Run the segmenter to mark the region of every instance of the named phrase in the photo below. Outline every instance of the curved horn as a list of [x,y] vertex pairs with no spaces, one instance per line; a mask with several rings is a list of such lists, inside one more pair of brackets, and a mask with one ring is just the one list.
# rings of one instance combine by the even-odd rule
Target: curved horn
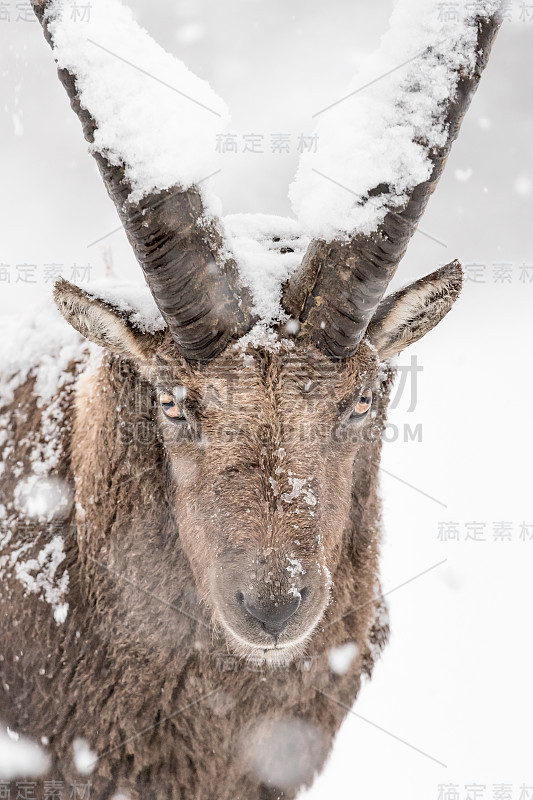
[[[310,338],[331,358],[340,359],[353,355],[392,278],[441,175],[453,142],[457,137],[462,120],[479,82],[482,72],[488,61],[491,46],[501,22],[501,14],[496,14],[488,18],[476,18],[477,38],[475,45],[475,64],[468,74],[456,72],[456,93],[448,102],[443,115],[447,131],[447,138],[443,145],[428,153],[432,166],[432,172],[429,179],[414,186],[408,194],[407,202],[402,210],[396,211],[390,209],[375,231],[369,235],[355,234],[348,241],[315,239],[309,246],[302,263],[285,288],[283,302],[286,311],[302,323],[301,335]],[[365,203],[391,192],[389,187],[382,184],[368,193]]]
[[[245,333],[253,324],[250,308],[251,300],[248,290],[241,289],[235,262],[223,244],[216,219],[207,215],[198,185],[185,189],[177,185],[166,190],[155,190],[139,200],[129,200],[133,188],[127,178],[124,164],[118,165],[105,155],[91,148],[109,194],[114,202],[128,238],[156,303],[167,323],[175,343],[181,353],[190,361],[208,362],[225,348],[231,339]],[[71,101],[71,106],[81,121],[85,139],[93,146],[99,127],[92,115],[81,103],[75,75],[66,69],[58,68],[58,75]],[[43,28],[47,41],[54,48],[53,34],[50,23],[57,4],[54,0],[32,0],[33,9]]]

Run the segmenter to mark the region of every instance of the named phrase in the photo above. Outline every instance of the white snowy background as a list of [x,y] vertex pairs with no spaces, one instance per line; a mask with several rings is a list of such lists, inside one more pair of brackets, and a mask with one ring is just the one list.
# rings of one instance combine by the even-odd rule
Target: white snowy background
[[[326,769],[306,798],[468,800],[467,784],[485,785],[481,799],[529,800],[521,786],[533,787],[530,578],[533,562],[533,504],[531,500],[532,427],[530,422],[533,261],[531,238],[533,171],[531,148],[533,133],[531,50],[533,39],[533,7],[516,0],[507,4],[507,19],[435,196],[414,239],[394,281],[401,285],[459,256],[480,282],[469,281],[453,312],[433,333],[402,355],[399,365],[410,365],[412,355],[423,368],[417,379],[416,404],[406,389],[390,415],[390,441],[384,448],[382,484],[385,531],[382,571],[384,591],[390,594],[392,640],[354,708],[344,723]],[[298,136],[312,134],[315,113],[339,98],[359,63],[376,48],[388,22],[393,1],[304,0],[186,0],[156,4],[143,0],[128,0],[139,22],[167,49],[208,82],[230,108],[239,151],[220,156],[219,173],[208,181],[222,199],[224,213],[251,212],[290,214],[287,190],[296,168]],[[0,20],[1,125],[0,261],[9,280],[0,282],[0,311],[14,315],[52,290],[44,265],[57,264],[68,279],[74,266],[90,266],[89,281],[103,278],[110,263],[117,277],[128,279],[138,268],[119,223],[56,75],[54,64],[39,27],[22,4],[12,1],[11,20]],[[262,134],[264,154],[243,152],[243,134]],[[271,134],[290,134],[290,153],[270,153]],[[465,541],[469,522],[484,523],[485,541]],[[439,525],[454,522],[460,540],[439,540]],[[422,441],[405,441],[405,426],[422,427]],[[500,522],[511,529],[511,542],[493,539]],[[442,2],[442,14],[452,13],[454,3]],[[500,784],[507,784],[508,794],[497,793]]]

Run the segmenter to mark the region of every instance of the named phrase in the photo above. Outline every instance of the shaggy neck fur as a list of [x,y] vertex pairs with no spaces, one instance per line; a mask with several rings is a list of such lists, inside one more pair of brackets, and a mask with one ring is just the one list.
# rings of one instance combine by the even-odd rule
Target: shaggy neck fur
[[[358,693],[362,674],[369,674],[387,636],[386,612],[379,598],[378,557],[380,532],[377,481],[381,436],[365,443],[353,475],[352,505],[337,570],[332,576],[332,599],[302,658],[277,670],[235,658],[228,650],[224,635],[212,622],[212,612],[200,600],[188,560],[183,552],[171,501],[173,491],[169,467],[148,402],[130,403],[140,378],[131,364],[108,356],[98,371],[82,377],[75,397],[76,410],[71,441],[69,475],[75,486],[75,514],[62,523],[66,536],[70,610],[65,624],[57,626],[47,605],[32,595],[25,597],[13,578],[8,594],[22,609],[22,624],[13,630],[5,603],[2,619],[4,689],[0,689],[0,717],[15,729],[37,740],[47,736],[53,761],[49,776],[56,780],[79,781],[72,759],[73,740],[82,736],[98,757],[90,777],[95,797],[107,798],[122,790],[132,799],[153,797],[243,800],[295,797],[300,784],[309,784],[326,759],[338,728]],[[352,641],[359,651],[349,670],[340,676],[329,669],[328,650]],[[265,770],[268,755],[285,732],[294,772],[277,774],[275,763]],[[383,429],[391,375],[384,380],[377,402],[376,426]],[[41,546],[51,532],[40,531]]]

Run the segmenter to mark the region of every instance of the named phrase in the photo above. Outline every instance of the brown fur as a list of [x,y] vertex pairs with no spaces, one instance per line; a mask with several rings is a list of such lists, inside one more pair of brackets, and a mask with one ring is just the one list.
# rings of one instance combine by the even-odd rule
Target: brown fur
[[[208,365],[194,368],[178,357],[168,334],[154,339],[150,354],[126,358],[106,352],[100,368],[65,386],[59,397],[65,412],[58,476],[73,485],[76,503],[66,519],[32,531],[35,553],[61,528],[66,541],[69,613],[63,625],[55,622],[49,605],[33,594],[27,595],[12,573],[2,583],[0,718],[14,729],[38,741],[45,735],[53,762],[49,777],[70,782],[79,779],[71,757],[74,738],[84,737],[99,758],[90,777],[94,797],[109,798],[119,789],[132,798],[247,800],[295,796],[300,785],[309,785],[324,763],[338,729],[388,636],[386,613],[380,595],[378,568],[380,525],[377,489],[381,441],[392,374],[369,341],[363,340],[354,358],[342,363],[331,362],[310,343],[285,341],[275,348],[234,345]],[[310,593],[280,636],[275,650],[270,636],[247,622],[234,598],[246,582],[259,597],[283,597],[306,586]],[[8,456],[5,501],[9,504],[23,468],[16,470],[40,437],[40,417],[30,382],[20,388],[7,414],[14,429],[15,450]],[[157,393],[184,385],[190,425],[185,432],[163,416]],[[330,670],[328,650],[351,641],[359,651],[346,675]],[[375,393],[371,412],[360,423],[347,422],[355,401],[370,389]],[[22,521],[4,555],[27,534]],[[279,767],[294,770],[279,783]],[[304,482],[295,493],[294,477]],[[302,566],[291,575],[291,562]]]

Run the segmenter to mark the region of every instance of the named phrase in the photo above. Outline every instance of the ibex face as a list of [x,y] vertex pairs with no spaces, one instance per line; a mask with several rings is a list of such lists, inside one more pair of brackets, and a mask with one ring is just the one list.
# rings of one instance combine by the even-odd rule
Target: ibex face
[[234,345],[203,368],[178,367],[173,352],[157,356],[164,368],[157,381],[160,427],[171,463],[175,489],[175,512],[183,545],[189,557],[202,595],[239,653],[248,654],[272,650],[291,652],[310,635],[329,601],[330,576],[335,570],[343,533],[349,516],[353,465],[363,436],[372,435],[371,399],[376,390],[379,361],[376,351],[364,342],[354,357],[337,366],[311,346],[287,341],[275,352],[260,348],[243,351]]
[[[288,334],[282,326],[262,343],[237,338],[204,364],[193,363],[180,355],[170,334],[150,336],[138,333],[125,316],[108,304],[61,280],[55,287],[55,300],[66,319],[89,339],[133,361],[142,378],[150,384],[155,401],[155,421],[171,468],[170,500],[179,531],[180,542],[193,570],[198,592],[237,653],[273,662],[290,659],[300,652],[326,610],[345,532],[351,529],[350,515],[355,474],[363,475],[370,450],[362,445],[380,439],[385,409],[384,376],[380,365],[433,327],[450,310],[461,286],[461,268],[454,263],[394,294],[382,302],[352,355],[339,361],[325,355],[308,337]],[[77,409],[89,408],[94,422],[95,410],[85,399]],[[135,460],[142,459],[142,449],[136,452]]]

